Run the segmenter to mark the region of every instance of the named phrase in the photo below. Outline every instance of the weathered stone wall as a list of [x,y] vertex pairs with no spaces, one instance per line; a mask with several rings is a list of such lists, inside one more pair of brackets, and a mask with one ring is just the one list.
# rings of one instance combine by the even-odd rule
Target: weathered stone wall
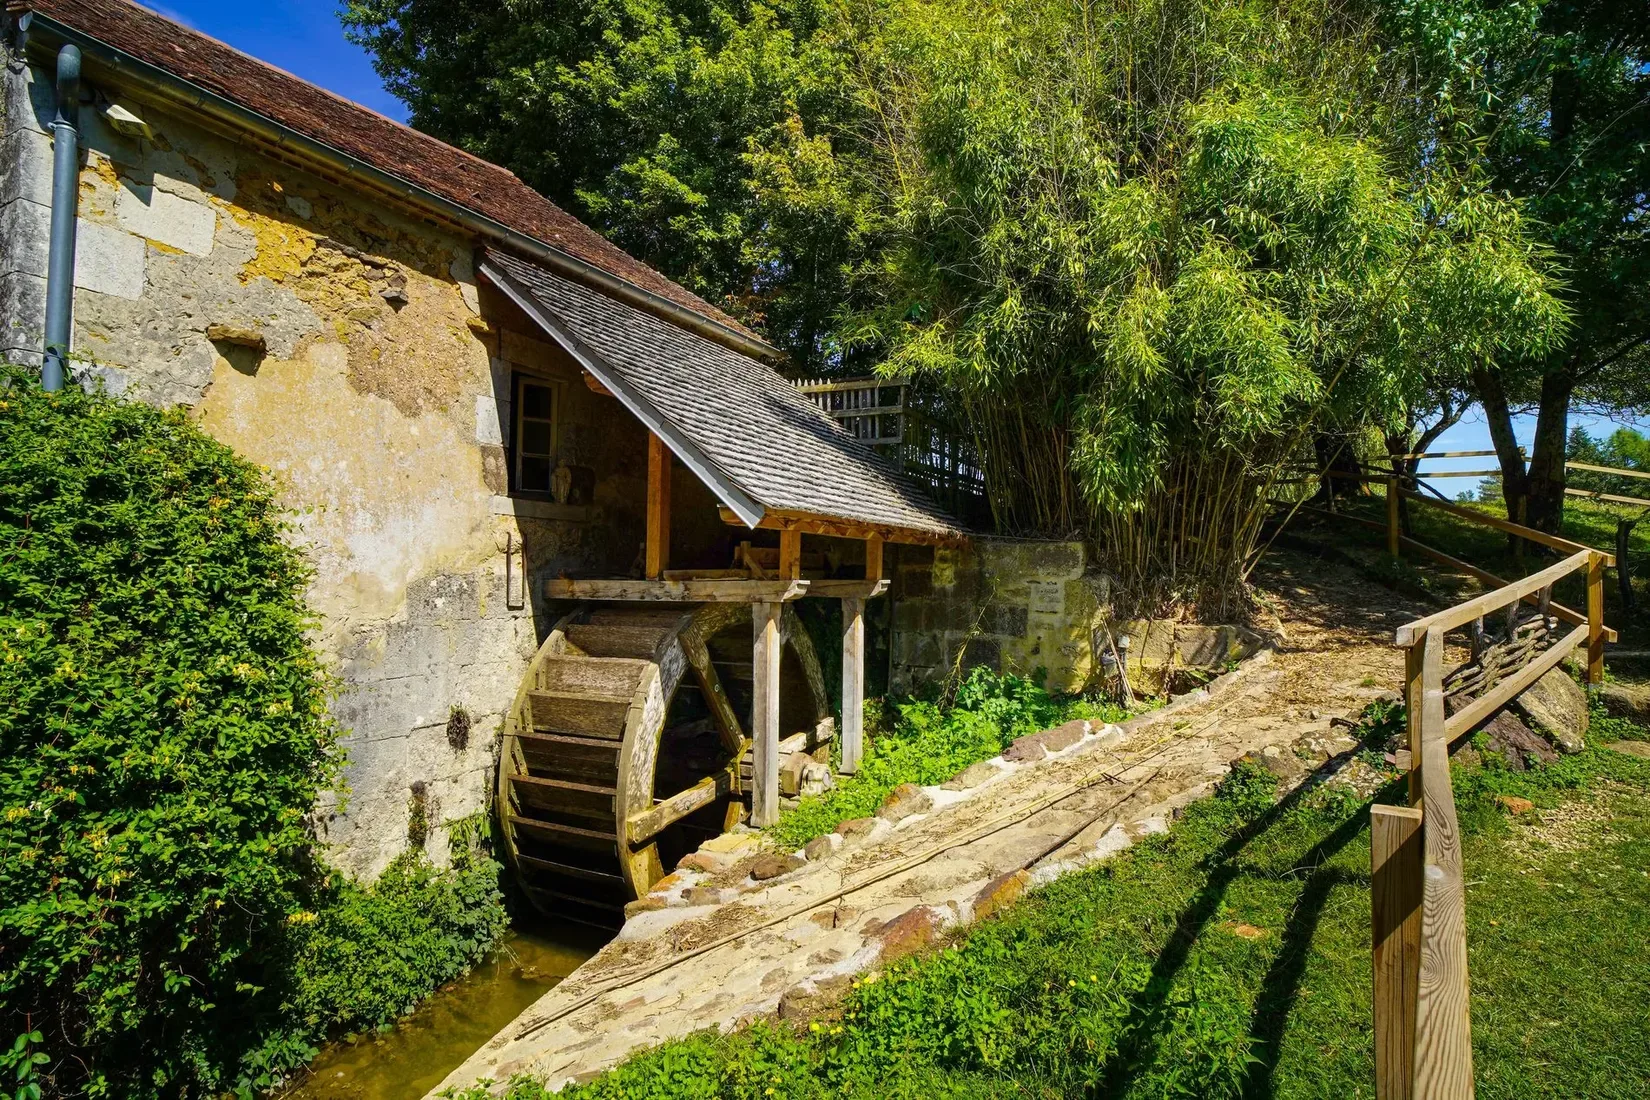
[[1048,689],[1074,693],[1089,686],[1096,673],[1095,632],[1105,629],[1109,615],[1107,578],[1091,569],[1085,546],[1079,541],[1049,541],[979,537],[959,549],[898,547],[891,587],[894,602],[891,684],[894,691],[908,691],[943,677],[959,664],[965,669],[982,664],[1027,675],[1043,668]]
[[[628,573],[642,541],[646,435],[614,400],[591,393],[561,351],[530,336],[531,324],[475,284],[472,240],[420,221],[152,107],[141,107],[150,137],[117,135],[89,105],[80,112],[86,155],[81,177],[73,357],[82,380],[137,399],[189,408],[207,430],[276,476],[317,572],[309,598],[323,619],[317,640],[341,678],[335,707],[349,755],[346,796],[321,808],[319,824],[341,867],[370,876],[406,847],[413,805],[422,804],[433,856],[446,855],[442,824],[487,806],[495,736],[531,655],[554,613],[539,597],[543,579],[559,574]],[[45,73],[15,65],[8,74],[0,210],[0,313],[8,356],[38,362],[49,213],[51,89]],[[525,369],[558,383],[559,459],[592,475],[579,499],[561,504],[508,496],[506,469],[512,372]]]

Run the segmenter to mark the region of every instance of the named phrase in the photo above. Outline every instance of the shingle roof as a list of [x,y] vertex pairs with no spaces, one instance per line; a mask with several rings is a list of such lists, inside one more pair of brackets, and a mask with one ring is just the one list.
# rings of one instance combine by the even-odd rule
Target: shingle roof
[[572,256],[618,278],[753,339],[761,340],[731,317],[624,252],[521,181],[513,173],[335,95],[220,42],[125,0],[9,0],[7,8],[14,13],[32,12],[269,119],[293,131]]
[[[887,526],[949,539],[961,534],[958,524],[932,504],[904,474],[811,403],[770,366],[604,296],[538,266],[492,249],[484,250],[481,272],[540,320],[576,356],[594,355],[597,376],[645,420],[654,411],[682,438],[659,433],[691,467],[695,458],[710,464],[714,476],[706,481],[733,510],[796,512],[859,524]],[[732,490],[726,493],[714,482],[725,478]],[[747,498],[745,509],[735,502],[741,492]]]

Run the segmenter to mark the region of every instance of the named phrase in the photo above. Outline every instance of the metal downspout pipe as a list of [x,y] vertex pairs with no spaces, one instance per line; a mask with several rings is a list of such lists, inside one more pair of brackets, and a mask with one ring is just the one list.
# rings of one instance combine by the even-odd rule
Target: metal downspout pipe
[[53,121],[54,153],[44,332],[45,345],[41,376],[43,389],[51,392],[63,389],[72,334],[75,259],[79,180],[79,129],[81,53],[78,47],[66,44],[58,51],[56,66],[56,109]]

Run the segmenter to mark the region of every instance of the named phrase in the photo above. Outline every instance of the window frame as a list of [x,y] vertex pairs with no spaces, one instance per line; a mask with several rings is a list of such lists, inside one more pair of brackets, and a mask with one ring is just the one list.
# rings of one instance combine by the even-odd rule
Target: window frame
[[[562,382],[537,373],[516,368],[511,374],[510,434],[508,452],[510,495],[531,499],[549,500],[554,498],[551,489],[524,488],[522,484],[522,461],[528,457],[548,457],[552,476],[559,459],[561,412],[564,398]],[[523,396],[527,385],[543,387],[550,394],[550,414],[548,418],[532,417],[533,422],[550,424],[549,455],[525,455],[522,450],[523,424],[526,417]]]

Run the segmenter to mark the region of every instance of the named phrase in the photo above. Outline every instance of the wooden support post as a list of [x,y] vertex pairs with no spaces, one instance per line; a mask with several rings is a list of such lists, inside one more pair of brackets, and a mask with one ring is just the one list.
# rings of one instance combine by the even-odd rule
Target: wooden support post
[[779,817],[778,769],[780,661],[781,649],[780,620],[783,604],[765,602],[753,604],[753,682],[751,732],[754,752],[751,792],[752,796],[751,826],[761,828],[773,824]]
[[864,655],[865,632],[864,625],[864,600],[859,598],[843,598],[842,603],[842,691],[841,710],[842,718],[841,771],[846,774],[855,774],[860,764],[863,748]]
[[1423,859],[1421,831],[1422,813],[1419,807],[1371,806],[1371,850],[1376,1100],[1408,1100],[1411,1095],[1420,944]]
[[[1604,678],[1604,651],[1605,631],[1603,619],[1603,605],[1605,558],[1600,554],[1593,554],[1588,560],[1587,581],[1587,614],[1588,636],[1587,680],[1590,685],[1601,685]],[[1626,568],[1621,563],[1617,568]]]
[[883,575],[883,563],[884,541],[880,536],[872,536],[866,540],[866,557],[865,580],[880,580]]
[[671,453],[659,437],[650,433],[649,438],[646,514],[645,576],[651,580],[658,580],[668,566],[670,533]]
[[1400,508],[1399,479],[1395,475],[1387,478],[1386,489],[1386,501],[1388,548],[1389,554],[1394,558],[1400,557]]
[[1420,805],[1422,797],[1422,778],[1421,773],[1424,691],[1422,674],[1425,640],[1425,635],[1405,650],[1406,666],[1405,691],[1406,715],[1406,738],[1410,755],[1410,762],[1408,794],[1411,806]]
[[801,531],[790,527],[780,532],[778,575],[780,580],[795,580],[800,578],[801,566]]
[[1474,1095],[1470,1022],[1470,995],[1467,965],[1465,888],[1459,828],[1450,778],[1443,689],[1444,632],[1433,626],[1423,635],[1421,669],[1422,692],[1421,753],[1424,868],[1421,878],[1421,921],[1411,1097],[1415,1100],[1470,1100]]

